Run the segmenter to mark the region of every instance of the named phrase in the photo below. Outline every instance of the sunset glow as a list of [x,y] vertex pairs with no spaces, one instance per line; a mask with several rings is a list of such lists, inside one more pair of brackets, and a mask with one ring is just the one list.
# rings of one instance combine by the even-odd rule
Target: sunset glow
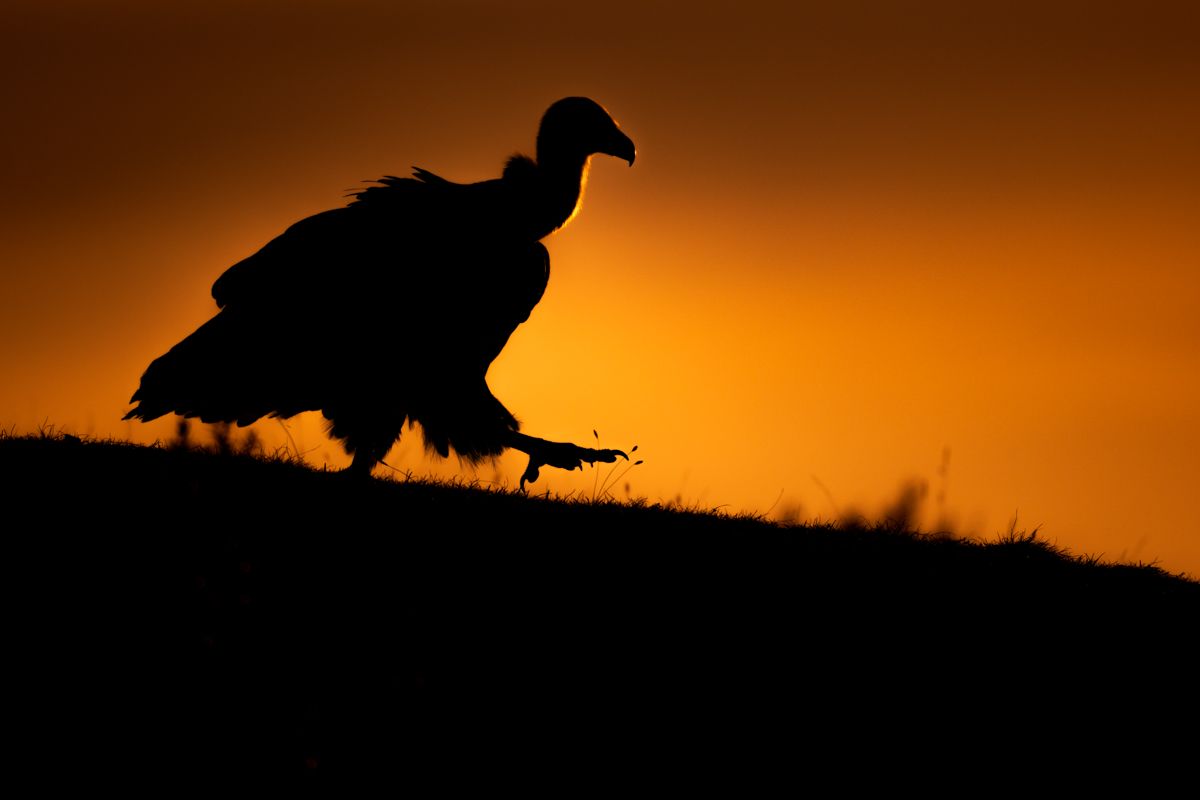
[[[585,94],[609,108],[638,147],[635,167],[602,155],[593,159],[585,201],[568,227],[545,240],[553,261],[549,289],[488,373],[491,389],[536,437],[638,449],[645,461],[613,484],[612,494],[802,519],[878,514],[912,480],[928,485],[922,524],[990,538],[1016,522],[1074,550],[1200,574],[1200,226],[1200,14],[1194,5],[1000,4],[820,4],[784,12],[767,3],[682,13],[671,5],[563,9],[553,4],[335,2],[125,2],[103,9],[86,2],[42,2],[5,14],[5,180],[1,237],[0,424],[23,434],[46,422],[73,433],[151,441],[172,435],[176,421],[120,422],[145,366],[214,314],[211,282],[295,221],[339,204],[363,181],[420,167],[462,183],[496,177],[512,152],[531,153],[539,115],[557,98]],[[515,485],[525,463],[517,453],[475,472],[429,458],[416,432],[407,432],[387,460],[394,468]],[[313,414],[254,426],[268,446],[297,447],[316,465],[349,462]],[[547,469],[533,490],[594,495],[611,467],[569,474]],[[431,331],[406,328],[404,296],[395,298],[396,370]],[[295,325],[322,325],[321,307],[292,309]]]

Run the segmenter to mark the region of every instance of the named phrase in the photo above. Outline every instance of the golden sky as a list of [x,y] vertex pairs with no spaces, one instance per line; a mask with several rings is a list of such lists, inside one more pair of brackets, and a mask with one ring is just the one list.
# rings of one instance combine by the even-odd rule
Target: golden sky
[[[121,423],[142,369],[215,312],[208,289],[221,272],[303,217],[337,205],[357,182],[420,165],[459,182],[494,178],[512,151],[531,151],[539,115],[560,96],[587,95],[606,105],[639,147],[636,167],[603,157],[594,163],[581,215],[547,241],[554,269],[547,295],[493,366],[488,382],[534,436],[639,448],[647,462],[624,476],[635,496],[828,519],[855,508],[874,514],[912,478],[929,482],[926,525],[943,515],[962,532],[995,535],[1011,519],[1077,551],[1151,562],[1200,575],[1200,13],[1195,3],[729,3],[685,10],[679,2],[590,4],[317,0],[36,2],[0,18],[3,169],[0,197],[0,423],[24,433],[45,420],[70,431],[154,441],[172,425]],[[314,463],[346,463],[313,419],[294,419],[288,432]],[[455,461],[433,466],[412,435],[387,460],[402,468],[457,473]],[[546,472],[536,488],[592,494],[595,476]],[[427,332],[406,330],[403,298],[396,298],[396,367]],[[507,457],[478,477],[516,482],[521,459]],[[321,325],[320,304],[295,310],[296,325]],[[271,442],[286,440],[279,422],[258,424]]]

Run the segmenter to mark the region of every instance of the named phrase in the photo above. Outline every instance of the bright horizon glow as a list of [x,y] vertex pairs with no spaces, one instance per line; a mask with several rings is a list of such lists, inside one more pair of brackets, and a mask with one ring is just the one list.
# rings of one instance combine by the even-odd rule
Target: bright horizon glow
[[[119,421],[146,365],[216,313],[209,290],[220,273],[305,216],[342,204],[347,187],[416,165],[463,183],[496,177],[513,151],[531,152],[539,117],[556,98],[586,94],[616,113],[639,150],[636,166],[598,155],[578,218],[545,240],[553,261],[547,294],[492,367],[488,383],[531,435],[610,447],[638,446],[644,460],[614,492],[725,509],[830,519],[852,508],[874,516],[913,479],[929,484],[923,524],[991,538],[1011,521],[1075,551],[1200,573],[1200,506],[1191,499],[1200,476],[1200,194],[1200,64],[1191,38],[1200,10],[1169,7],[998,5],[995,9],[932,1],[906,10],[744,6],[736,18],[703,9],[681,13],[642,4],[599,21],[581,9],[491,9],[480,3],[399,9],[385,2],[155,5],[131,1],[114,10],[67,2],[16,9],[5,99],[15,118],[1,135],[13,161],[1,203],[0,425],[28,433],[45,420],[70,432],[150,441],[172,435],[174,420],[138,425]],[[314,465],[346,463],[312,416],[289,423],[290,434]],[[387,461],[402,469],[460,475],[456,460],[430,461],[416,432],[407,432]],[[596,475],[545,470],[533,490],[591,494]],[[524,460],[510,453],[478,476],[515,485]],[[433,331],[409,331],[396,298],[396,356]],[[278,421],[255,426],[269,445],[288,441]],[[362,31],[397,31],[395,40],[362,48]],[[321,325],[320,306],[294,309],[296,324]]]

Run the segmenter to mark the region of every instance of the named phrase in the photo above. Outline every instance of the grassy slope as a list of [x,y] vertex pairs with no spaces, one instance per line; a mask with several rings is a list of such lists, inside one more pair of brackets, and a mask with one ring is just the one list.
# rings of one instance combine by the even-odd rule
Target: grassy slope
[[641,741],[658,713],[675,736],[686,731],[755,728],[787,707],[832,729],[866,717],[876,725],[917,715],[952,720],[1043,709],[1077,692],[1123,704],[1152,691],[1147,709],[1176,709],[1175,676],[1187,681],[1197,665],[1189,651],[1200,606],[1200,586],[1151,567],[1112,566],[1064,556],[1036,540],[1019,539],[989,546],[876,530],[777,527],[753,520],[644,507],[567,503],[459,488],[375,481],[368,485],[282,463],[117,444],[0,438],[0,478],[8,512],[6,542],[24,692],[19,706],[32,758],[92,759],[110,766],[149,758],[182,770],[427,766],[471,746],[465,740],[486,730],[507,742],[510,722],[537,718],[577,739],[623,724],[626,740]]

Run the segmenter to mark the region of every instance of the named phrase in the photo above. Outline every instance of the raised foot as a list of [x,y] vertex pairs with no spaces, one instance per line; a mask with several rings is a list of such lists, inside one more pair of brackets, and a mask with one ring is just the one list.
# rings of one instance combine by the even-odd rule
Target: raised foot
[[628,460],[628,455],[621,450],[584,448],[570,443],[562,443],[539,440],[532,440],[538,443],[524,450],[530,455],[530,461],[520,480],[520,488],[523,492],[527,482],[531,483],[538,479],[541,466],[550,466],[568,470],[581,469],[584,462],[591,464],[598,462],[613,463],[619,457]]

